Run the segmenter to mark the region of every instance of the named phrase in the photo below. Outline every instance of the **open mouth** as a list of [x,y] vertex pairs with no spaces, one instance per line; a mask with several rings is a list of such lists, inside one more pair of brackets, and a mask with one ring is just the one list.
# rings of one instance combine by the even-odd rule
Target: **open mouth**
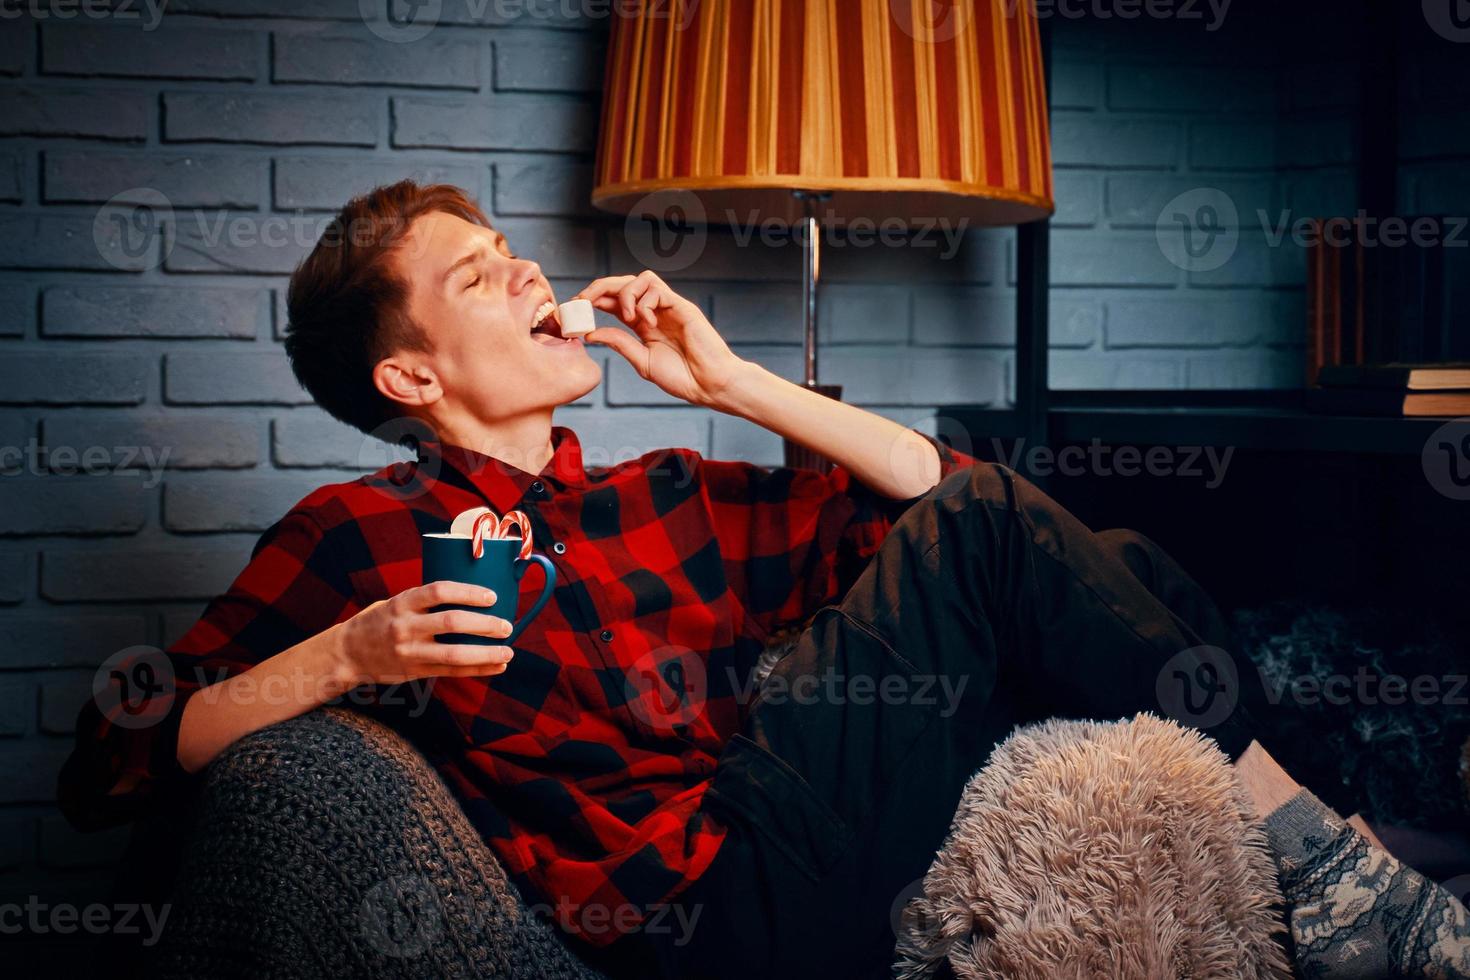
[[563,346],[581,343],[579,338],[564,338],[561,334],[561,327],[556,305],[554,301],[548,300],[539,306],[532,317],[531,336],[534,341],[544,346]]

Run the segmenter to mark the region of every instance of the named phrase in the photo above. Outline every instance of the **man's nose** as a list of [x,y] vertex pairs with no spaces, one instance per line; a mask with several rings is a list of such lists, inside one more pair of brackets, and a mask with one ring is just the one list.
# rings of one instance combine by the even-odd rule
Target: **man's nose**
[[518,294],[534,287],[539,281],[541,277],[541,271],[538,263],[528,259],[516,259],[511,278],[511,292]]

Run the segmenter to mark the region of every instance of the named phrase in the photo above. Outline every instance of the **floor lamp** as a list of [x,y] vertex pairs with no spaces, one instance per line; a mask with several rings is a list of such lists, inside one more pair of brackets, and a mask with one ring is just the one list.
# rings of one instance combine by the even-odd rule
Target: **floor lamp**
[[[1054,210],[1052,168],[1040,40],[1034,0],[653,0],[614,6],[592,200],[601,209],[659,220],[692,194],[700,204],[694,211],[712,224],[774,221],[801,227],[803,248],[803,384],[837,398],[841,387],[818,383],[817,329],[822,233],[855,221],[965,222],[970,226],[1016,225],[1045,218]],[[822,458],[788,442],[787,464],[826,468]]]

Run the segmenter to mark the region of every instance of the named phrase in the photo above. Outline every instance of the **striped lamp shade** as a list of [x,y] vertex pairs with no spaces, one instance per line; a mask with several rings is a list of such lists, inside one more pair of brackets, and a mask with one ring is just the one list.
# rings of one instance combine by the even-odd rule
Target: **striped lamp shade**
[[1054,208],[1045,82],[1034,0],[642,0],[612,17],[593,204],[620,213],[655,213],[667,206],[671,192],[693,192],[708,221],[793,221],[801,209],[791,190],[830,192],[823,219],[838,226],[860,216],[875,220],[965,217],[978,224],[1016,224],[1046,217]]

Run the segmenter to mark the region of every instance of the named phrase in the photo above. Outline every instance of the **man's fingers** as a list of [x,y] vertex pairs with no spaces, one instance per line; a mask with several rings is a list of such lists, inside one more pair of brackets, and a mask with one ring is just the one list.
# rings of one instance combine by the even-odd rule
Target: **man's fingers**
[[419,627],[431,636],[450,633],[475,635],[495,639],[503,639],[509,635],[513,628],[512,624],[503,618],[489,614],[456,609],[423,615]]
[[452,604],[480,606],[490,606],[496,601],[496,594],[483,586],[451,581],[437,581],[412,589],[406,590],[403,594],[414,610],[425,610],[440,605]]
[[649,359],[647,347],[637,338],[618,328],[603,327],[596,329],[586,336],[585,340],[609,347],[628,361],[642,377],[646,378]]
[[513,647],[501,645],[481,645],[465,643],[441,643],[431,640],[415,646],[408,655],[419,666],[434,674],[442,673],[454,669],[461,669],[472,674],[477,671],[486,672],[488,668],[506,665],[514,656]]
[[[614,294],[636,277],[629,275],[616,275],[595,279],[580,291],[572,298],[591,300],[596,306],[598,299],[610,294]],[[609,307],[598,307],[605,309]]]

